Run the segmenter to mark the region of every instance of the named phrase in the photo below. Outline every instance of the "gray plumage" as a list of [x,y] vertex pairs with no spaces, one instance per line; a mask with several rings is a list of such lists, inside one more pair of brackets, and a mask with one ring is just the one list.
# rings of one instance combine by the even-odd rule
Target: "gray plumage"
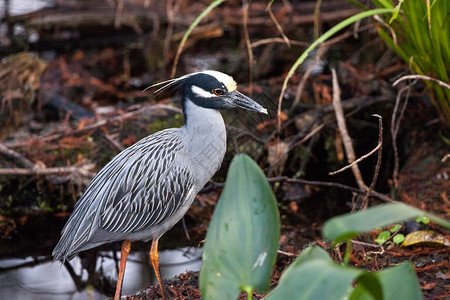
[[[56,260],[70,260],[80,252],[109,242],[127,240],[131,241],[157,239],[178,222],[192,203],[195,196],[217,170],[220,166],[226,149],[226,134],[224,121],[217,109],[225,109],[237,106],[261,112],[267,112],[260,105],[235,90],[235,82],[228,75],[213,71],[203,71],[166,82],[164,86],[158,90],[180,94],[186,124],[181,128],[166,129],[146,137],[117,155],[96,175],[75,207],[73,212],[62,232],[62,237],[52,253]],[[217,87],[224,90],[220,96],[214,94]]]

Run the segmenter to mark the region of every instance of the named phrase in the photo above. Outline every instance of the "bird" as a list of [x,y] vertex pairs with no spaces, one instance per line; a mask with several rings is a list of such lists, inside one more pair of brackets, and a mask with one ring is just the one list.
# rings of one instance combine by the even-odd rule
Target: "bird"
[[120,266],[114,299],[120,299],[123,279],[127,258],[133,241],[152,241],[149,255],[164,300],[165,296],[159,269],[158,248],[158,239],[169,230],[184,216],[197,194],[221,166],[226,150],[226,129],[224,120],[219,110],[226,110],[238,107],[267,115],[267,110],[254,100],[236,90],[237,84],[231,76],[218,71],[204,70],[161,82],[148,88],[159,88],[153,93],[156,98],[162,95],[179,97],[184,115],[184,125],[179,128],[172,128],[161,130],[142,139],[118,154],[98,172],[76,204],[72,213],[62,231],[60,239],[52,253],[55,260],[64,261],[73,259],[80,252],[108,243],[122,241]]

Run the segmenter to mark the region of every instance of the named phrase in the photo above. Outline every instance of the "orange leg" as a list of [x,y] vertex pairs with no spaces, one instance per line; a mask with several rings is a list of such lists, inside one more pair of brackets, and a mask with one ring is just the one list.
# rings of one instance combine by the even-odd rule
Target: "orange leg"
[[119,300],[121,296],[121,292],[126,263],[127,262],[127,258],[131,248],[131,242],[127,240],[125,240],[122,244],[121,253],[121,257],[120,264],[119,273],[114,300]]
[[163,300],[165,300],[165,295],[164,288],[162,284],[162,280],[159,271],[159,265],[158,246],[158,238],[156,238],[152,240],[152,242],[151,249],[149,254],[151,262],[155,272],[160,287]]

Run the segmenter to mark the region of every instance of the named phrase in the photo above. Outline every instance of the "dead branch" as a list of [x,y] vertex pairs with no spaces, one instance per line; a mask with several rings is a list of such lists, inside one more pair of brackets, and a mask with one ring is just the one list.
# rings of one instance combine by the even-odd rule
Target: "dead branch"
[[[98,121],[92,124],[86,126],[82,129],[78,129],[67,132],[68,131],[63,131],[58,133],[46,136],[35,138],[42,142],[48,142],[72,135],[78,135],[83,134],[92,130],[111,123],[116,122],[120,122],[140,114],[144,113],[158,116],[161,110],[169,111],[175,113],[181,114],[182,110],[176,107],[164,104],[157,104],[155,105],[148,105],[144,106],[139,109],[119,115]],[[30,141],[26,140],[25,141],[21,141],[6,143],[2,144],[10,148],[15,148],[24,147],[28,145]]]
[[368,153],[360,157],[353,162],[335,171],[329,172],[328,175],[333,176],[346,170],[347,169],[352,167],[360,162],[370,156],[374,153],[379,149],[381,145],[379,143],[377,146]]
[[420,79],[425,80],[432,81],[443,87],[444,87],[450,90],[450,85],[440,80],[433,78],[429,76],[423,75],[405,75],[407,76],[403,76],[395,81],[393,84],[394,88],[399,82],[410,79]]
[[445,163],[449,158],[450,160],[450,153],[446,154],[441,160],[441,162]]
[[[333,106],[335,110],[336,118],[338,127],[343,141],[347,156],[347,160],[349,164],[353,163],[356,159],[356,157],[350,136],[349,136],[345,121],[344,115],[341,103],[340,94],[340,90],[335,69],[332,69],[333,98]],[[351,168],[353,173],[356,181],[360,189],[367,190],[367,187],[363,181],[361,173],[357,164],[351,165]]]
[[20,164],[28,168],[34,168],[37,166],[19,153],[15,151],[10,149],[4,145],[2,144],[0,144],[0,154],[1,154],[14,160]]
[[[409,85],[400,89],[397,95],[391,119],[391,126],[390,128],[392,139],[394,154],[394,162],[393,179],[394,187],[397,188],[398,186],[398,181],[399,159],[397,141],[398,129],[399,131],[401,121],[403,117],[409,100],[409,96],[411,91],[411,86],[416,83],[414,82]],[[404,92],[406,92],[405,99],[399,115],[397,117],[397,113],[401,100],[402,96]]]
[[289,39],[284,32],[282,27],[276,18],[271,8],[273,1],[270,1],[266,9],[269,14],[269,15],[273,22],[283,39],[286,44],[290,49],[291,46],[290,41]]
[[[333,182],[313,181],[295,178],[290,178],[286,176],[279,176],[277,177],[268,177],[267,179],[269,183],[283,182],[300,184],[316,186],[321,186],[337,188],[347,190],[358,194],[363,195],[368,191],[364,190],[350,186],[338,183]],[[208,193],[217,189],[223,188],[225,184],[211,181],[209,185],[203,188],[199,193],[201,194]],[[375,191],[371,191],[370,196],[386,202],[390,202],[394,203],[397,202],[385,195],[379,193]]]
[[242,21],[244,32],[244,36],[247,50],[249,62],[249,88],[250,96],[252,96],[253,86],[253,63],[254,59],[253,56],[253,52],[249,36],[248,27],[248,20],[249,4],[247,0],[243,0],[242,9],[243,13],[243,17]]
[[50,175],[68,173],[78,173],[83,176],[88,177],[93,177],[93,173],[89,171],[95,168],[95,164],[91,163],[80,166],[57,167],[45,168],[41,167],[37,165],[31,168],[4,168],[0,169],[0,175],[13,175],[17,176],[24,175],[38,175],[36,176]]
[[373,190],[377,180],[381,164],[382,154],[383,136],[383,132],[382,117],[377,114],[372,115],[376,117],[377,117],[379,122],[379,135],[378,144],[376,148],[378,148],[378,153],[377,160],[372,181],[362,201],[362,209],[367,209],[368,205],[368,199],[371,192]]
[[[53,184],[57,185],[68,182],[72,182],[76,184],[88,184],[91,178],[93,178],[95,174],[90,171],[95,168],[95,165],[91,163],[85,163],[79,166],[60,167],[50,168],[45,168],[32,162],[17,152],[8,148],[4,145],[0,144],[0,153],[16,161],[27,168],[6,168],[0,169],[0,175],[5,175],[22,176],[27,175],[44,176],[47,181]],[[60,174],[62,173],[70,173],[66,176],[57,176],[54,174]]]

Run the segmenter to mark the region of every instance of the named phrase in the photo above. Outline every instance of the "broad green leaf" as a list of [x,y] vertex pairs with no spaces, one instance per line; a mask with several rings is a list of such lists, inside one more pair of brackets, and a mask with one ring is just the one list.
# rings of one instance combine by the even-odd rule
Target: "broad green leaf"
[[332,299],[344,299],[353,291],[352,282],[357,281],[364,285],[368,290],[372,291],[374,299],[381,299],[381,287],[378,279],[370,273],[363,270],[342,266],[333,262],[324,250],[316,246],[305,249],[300,256],[294,261],[282,275],[278,286],[268,295],[263,299],[268,300],[288,299],[293,300]]
[[238,155],[233,160],[230,167],[224,189],[216,207],[206,238],[203,255],[203,264],[200,274],[200,288],[203,299],[236,299],[242,290],[249,292],[256,290],[263,293],[268,289],[279,243],[280,223],[278,211],[275,198],[266,177],[256,163],[246,155]]
[[380,205],[366,210],[334,217],[326,221],[322,230],[322,235],[329,240],[335,243],[338,243],[362,233],[370,231],[376,228],[383,227],[393,224],[402,222],[408,219],[414,219],[420,216],[425,216],[427,217],[437,224],[448,229],[450,228],[450,221],[442,219],[418,209],[401,203]]
[[[422,299],[422,294],[420,288],[414,269],[410,262],[406,262],[397,266],[380,271],[374,274],[378,279],[382,287],[383,299],[408,300],[418,300]],[[356,287],[349,300],[371,300],[375,299],[367,290],[367,289],[359,284]]]

